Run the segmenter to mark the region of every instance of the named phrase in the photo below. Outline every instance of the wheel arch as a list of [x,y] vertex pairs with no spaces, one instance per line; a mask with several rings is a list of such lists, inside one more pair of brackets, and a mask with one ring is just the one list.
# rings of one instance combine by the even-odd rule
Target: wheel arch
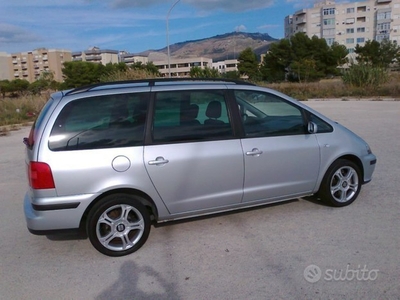
[[[334,161],[340,160],[338,159],[343,159],[348,160],[356,164],[359,169],[360,173],[360,178],[364,184],[364,169],[363,165],[361,161],[358,157],[354,155],[348,154],[349,155],[344,155],[340,157],[339,157]],[[334,162],[331,164],[332,165]]]
[[152,198],[145,193],[141,191],[136,189],[124,188],[119,188],[121,189],[116,189],[108,191],[100,195],[90,203],[90,204],[86,209],[81,219],[80,223],[80,227],[79,227],[81,231],[86,231],[86,225],[88,214],[95,204],[105,197],[114,194],[125,194],[132,195],[140,197],[140,201],[147,209],[149,213],[152,222],[155,222],[158,218],[158,211],[156,206]]

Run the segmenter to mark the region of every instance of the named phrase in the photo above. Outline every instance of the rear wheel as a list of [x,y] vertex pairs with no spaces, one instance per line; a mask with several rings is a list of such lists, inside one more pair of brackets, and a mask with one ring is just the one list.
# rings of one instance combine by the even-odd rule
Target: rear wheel
[[141,202],[139,197],[126,194],[113,194],[105,197],[95,204],[88,215],[87,230],[88,236],[93,246],[100,252],[109,256],[121,256],[133,253],[141,247],[146,241],[149,235],[151,222],[148,211]]
[[361,189],[360,171],[358,166],[351,161],[344,159],[339,159],[333,163],[327,171],[324,177],[318,194],[324,202],[332,206],[339,207],[351,204],[357,197]]

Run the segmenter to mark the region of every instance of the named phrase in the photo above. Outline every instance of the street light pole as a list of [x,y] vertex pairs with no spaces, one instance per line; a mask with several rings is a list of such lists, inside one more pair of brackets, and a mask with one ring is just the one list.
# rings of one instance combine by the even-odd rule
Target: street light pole
[[167,42],[167,54],[168,66],[168,70],[169,78],[171,78],[171,74],[170,59],[170,53],[169,36],[169,17],[172,10],[180,1],[181,0],[177,0],[171,7],[168,12],[166,19],[166,24]]

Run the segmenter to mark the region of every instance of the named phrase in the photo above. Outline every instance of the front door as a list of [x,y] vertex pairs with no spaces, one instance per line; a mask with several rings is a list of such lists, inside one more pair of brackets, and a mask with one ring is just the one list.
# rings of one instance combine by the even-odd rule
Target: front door
[[276,95],[257,91],[235,91],[235,95],[242,117],[245,136],[242,140],[245,164],[244,202],[271,199],[271,200],[294,197],[312,192],[315,186],[318,175],[320,162],[319,146],[315,135],[307,133],[302,109]]

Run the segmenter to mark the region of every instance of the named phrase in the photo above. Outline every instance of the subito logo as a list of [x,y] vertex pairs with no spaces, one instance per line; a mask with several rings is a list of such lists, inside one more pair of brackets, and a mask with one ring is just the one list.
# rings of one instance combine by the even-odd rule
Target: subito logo
[[316,265],[310,265],[306,267],[303,273],[305,280],[309,282],[310,283],[314,283],[318,282],[321,278],[322,276],[322,272],[320,268]]

